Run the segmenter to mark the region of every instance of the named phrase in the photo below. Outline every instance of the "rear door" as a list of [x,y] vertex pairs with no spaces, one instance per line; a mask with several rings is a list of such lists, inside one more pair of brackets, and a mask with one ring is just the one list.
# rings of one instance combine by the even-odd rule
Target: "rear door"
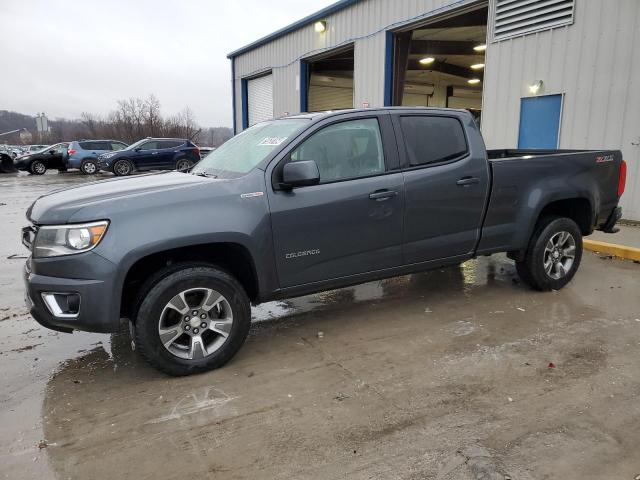
[[398,168],[397,153],[389,116],[371,114],[362,116],[354,114],[330,119],[314,128],[290,150],[275,169],[272,177],[274,186],[281,180],[279,172],[285,162],[314,159],[320,171],[320,185],[295,188],[291,191],[272,189],[269,196],[277,268],[281,287],[285,288],[354,275],[401,265],[403,189],[402,176]]
[[[479,238],[488,189],[489,176],[486,152],[471,116],[465,120],[469,125],[463,125],[461,118],[433,113],[427,114],[399,113],[393,115],[399,146],[405,189],[403,252],[404,264],[410,264],[470,254],[473,250]],[[477,135],[472,145],[469,141],[465,128]]]
[[175,140],[163,140],[158,142],[158,147],[159,151],[158,162],[159,162],[158,167],[163,168],[167,168],[174,169],[175,167],[176,159],[184,142]]

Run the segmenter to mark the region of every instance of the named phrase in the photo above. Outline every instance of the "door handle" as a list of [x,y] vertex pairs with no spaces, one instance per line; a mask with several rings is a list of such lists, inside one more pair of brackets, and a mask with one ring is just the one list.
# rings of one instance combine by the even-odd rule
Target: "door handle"
[[456,182],[457,185],[462,186],[468,186],[474,184],[478,184],[480,181],[480,179],[475,177],[463,177]]
[[157,152],[152,152],[152,155],[156,155],[159,153]]
[[386,190],[379,190],[381,191],[376,191],[370,194],[368,198],[379,201],[385,200],[396,196],[398,195],[398,191]]

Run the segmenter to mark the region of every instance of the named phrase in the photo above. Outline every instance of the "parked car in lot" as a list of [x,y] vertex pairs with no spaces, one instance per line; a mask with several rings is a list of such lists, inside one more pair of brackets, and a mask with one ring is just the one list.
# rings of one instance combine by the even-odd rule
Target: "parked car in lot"
[[48,145],[30,145],[23,147],[23,155],[29,154],[36,153],[46,148],[47,148]]
[[70,142],[68,150],[68,156],[66,162],[67,168],[78,169],[84,174],[94,174],[99,171],[98,162],[98,158],[102,153],[118,151],[127,148],[127,144],[123,142],[115,140],[81,140]]
[[468,111],[430,108],[393,108],[307,114],[257,124],[223,144],[188,173],[170,172],[80,186],[39,197],[26,213],[32,224],[23,229],[23,242],[31,251],[24,273],[29,311],[41,325],[61,331],[84,330],[102,332],[116,331],[122,317],[131,319],[136,348],[151,364],[169,374],[183,375],[219,367],[231,359],[243,343],[251,325],[250,304],[285,298],[457,264],[480,255],[507,251],[524,283],[543,291],[562,289],[575,275],[582,257],[582,237],[598,229],[611,233],[622,212],[618,203],[624,189],[626,166],[619,151],[537,150],[486,150],[478,126]]
[[98,167],[102,170],[110,171],[119,176],[127,176],[135,171],[158,170],[188,170],[200,160],[199,148],[189,140],[166,138],[145,138],[120,151],[101,154],[98,158]]
[[32,154],[28,154],[20,157],[14,160],[14,166],[19,170],[27,171],[32,174],[41,175],[45,173],[47,169],[57,169],[61,171],[67,170],[65,162],[69,143],[64,142],[49,146],[45,149]]

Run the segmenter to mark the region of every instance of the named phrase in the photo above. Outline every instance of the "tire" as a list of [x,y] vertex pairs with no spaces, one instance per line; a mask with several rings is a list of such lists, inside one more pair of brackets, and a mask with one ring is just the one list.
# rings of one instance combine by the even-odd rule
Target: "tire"
[[142,289],[135,322],[135,339],[136,347],[144,358],[155,368],[172,376],[183,376],[219,368],[228,362],[242,346],[249,331],[251,318],[249,298],[241,284],[233,277],[224,271],[209,265],[193,264],[178,264],[164,270],[149,280]]
[[95,160],[89,159],[83,161],[80,166],[80,170],[82,174],[88,175],[92,175],[98,173],[99,169],[97,164]]
[[130,175],[133,171],[133,164],[129,160],[125,159],[121,159],[116,161],[113,165],[113,173],[117,176],[126,176]]
[[535,289],[542,291],[559,290],[571,281],[578,269],[581,261],[583,246],[581,231],[577,224],[569,218],[556,216],[546,216],[539,221],[531,238],[524,260],[516,263],[516,269],[523,282]]
[[38,175],[43,175],[46,171],[47,170],[46,166],[43,161],[38,160],[34,160],[29,166],[29,171],[31,174]]
[[176,162],[176,168],[174,168],[178,171],[186,171],[195,165],[190,160],[186,159],[181,159]]

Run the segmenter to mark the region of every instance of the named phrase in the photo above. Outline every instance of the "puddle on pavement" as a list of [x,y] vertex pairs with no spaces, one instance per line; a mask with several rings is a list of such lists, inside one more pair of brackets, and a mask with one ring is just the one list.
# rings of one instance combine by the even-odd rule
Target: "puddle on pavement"
[[[291,397],[274,378],[294,378],[302,370],[307,379],[298,389],[334,382],[342,373],[333,371],[336,357],[343,362],[369,362],[374,376],[393,378],[394,360],[417,351],[457,366],[492,366],[506,349],[523,348],[518,341],[539,342],[541,347],[551,341],[545,332],[588,319],[639,316],[623,299],[637,294],[638,278],[633,265],[616,262],[607,265],[612,271],[604,272],[597,256],[586,255],[582,271],[565,291],[540,294],[529,290],[518,282],[513,264],[502,255],[465,262],[462,266],[384,280],[283,301],[269,302],[252,308],[253,325],[246,345],[229,365],[217,371],[186,378],[170,378],[152,369],[131,350],[127,325],[113,336],[86,333],[62,334],[42,329],[23,310],[19,277],[23,260],[4,260],[0,278],[0,360],[3,364],[0,418],[0,464],[23,477],[89,478],[92,471],[108,471],[115,477],[144,476],[153,471],[153,457],[185,455],[175,462],[176,474],[217,472],[219,458],[208,459],[208,448],[225,446],[201,430],[214,431],[235,419],[268,409],[282,409]],[[0,236],[1,258],[22,253],[18,231],[25,222],[23,213],[34,198],[54,188],[93,180],[80,175],[45,175],[45,179],[22,175],[0,175],[0,184],[3,194],[0,219],[7,220]],[[582,357],[598,366],[604,363],[600,347],[574,354],[577,374],[588,374],[592,370],[582,368]],[[155,453],[145,461],[136,450],[142,442]],[[203,448],[189,432],[193,429],[211,443]],[[316,401],[309,397],[297,408],[306,408]],[[406,341],[406,352],[397,346]],[[444,369],[439,377],[452,374]],[[345,398],[359,394],[350,391]]]

